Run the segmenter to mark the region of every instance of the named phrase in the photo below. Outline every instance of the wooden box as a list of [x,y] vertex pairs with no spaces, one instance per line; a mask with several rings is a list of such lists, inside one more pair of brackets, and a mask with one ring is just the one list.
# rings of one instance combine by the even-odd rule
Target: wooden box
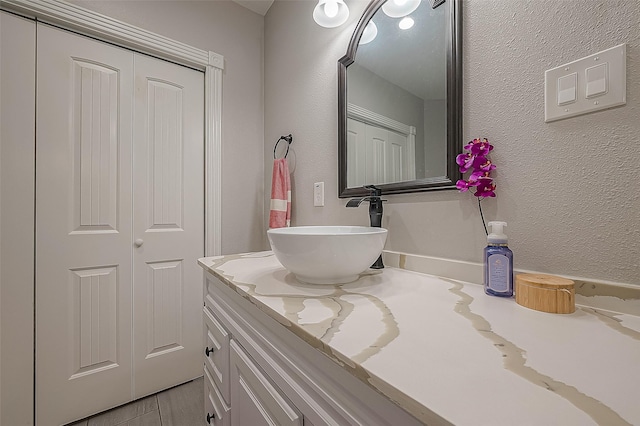
[[572,280],[550,275],[538,274],[518,274],[516,277],[515,298],[517,303],[528,308],[544,312],[566,314],[575,312],[575,286]]

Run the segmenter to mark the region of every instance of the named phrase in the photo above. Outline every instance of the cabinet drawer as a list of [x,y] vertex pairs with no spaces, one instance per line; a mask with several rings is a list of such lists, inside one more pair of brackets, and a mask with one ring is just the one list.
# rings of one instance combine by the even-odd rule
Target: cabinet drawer
[[303,426],[303,417],[300,412],[266,376],[239,344],[232,339],[230,344],[231,378],[231,395],[232,419],[234,425],[251,425],[255,426],[264,425],[295,426]]
[[204,330],[205,336],[205,350],[204,354],[205,364],[211,374],[213,381],[221,392],[224,399],[228,404],[230,400],[229,371],[229,347],[230,335],[215,317],[211,310],[207,307],[204,307],[203,312],[204,322],[206,326]]
[[224,401],[216,384],[215,386],[212,376],[206,367],[204,373],[205,398],[204,402],[205,412],[204,414],[206,423],[215,426],[230,426],[230,409]]

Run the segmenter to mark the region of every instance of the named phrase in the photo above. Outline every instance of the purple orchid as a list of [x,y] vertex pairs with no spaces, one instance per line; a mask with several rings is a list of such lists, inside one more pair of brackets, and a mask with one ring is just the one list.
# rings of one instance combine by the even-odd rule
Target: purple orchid
[[473,194],[480,199],[487,197],[495,197],[495,184],[490,173],[497,168],[487,156],[494,148],[486,138],[476,138],[469,142],[464,147],[465,151],[456,157],[456,163],[459,165],[460,173],[466,173],[471,170],[471,173],[467,180],[462,179],[457,181],[456,186],[461,192],[468,192],[472,186],[476,188]]
[[465,192],[469,190],[470,187],[474,187],[479,185],[479,182],[470,180],[468,181],[462,180],[458,180],[456,184],[456,186],[461,192]]
[[474,156],[470,153],[461,153],[463,154],[459,154],[456,158],[456,162],[459,166],[459,169],[461,173],[465,173],[472,167],[475,160],[475,156]]
[[489,172],[487,172],[480,170],[475,170],[475,171],[471,173],[468,180],[471,182],[478,182],[479,179],[485,177],[489,177]]
[[464,147],[465,151],[456,157],[456,164],[458,164],[460,172],[464,174],[471,170],[471,172],[467,180],[461,179],[457,181],[456,186],[460,192],[466,192],[475,187],[474,195],[478,201],[478,205],[486,236],[488,233],[483,214],[481,202],[484,198],[496,196],[495,192],[496,186],[490,173],[497,168],[488,157],[489,154],[494,148],[486,138],[476,138],[469,142]]
[[478,181],[478,185],[476,189],[475,196],[484,198],[489,197],[496,197],[495,190],[495,185],[492,178],[488,177],[481,177]]
[[493,148],[493,147],[486,138],[476,138],[468,143],[468,144],[464,146],[464,149],[470,151],[472,155],[479,155],[486,156]]
[[484,172],[489,172],[495,169],[497,167],[496,166],[492,164],[491,160],[484,156],[477,156],[473,163],[474,170],[480,170]]

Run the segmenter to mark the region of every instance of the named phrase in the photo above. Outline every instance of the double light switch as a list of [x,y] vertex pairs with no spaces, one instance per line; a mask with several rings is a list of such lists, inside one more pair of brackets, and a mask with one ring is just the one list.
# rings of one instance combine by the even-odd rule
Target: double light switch
[[563,65],[545,72],[545,122],[553,121],[626,104],[626,44],[622,44],[576,61]]

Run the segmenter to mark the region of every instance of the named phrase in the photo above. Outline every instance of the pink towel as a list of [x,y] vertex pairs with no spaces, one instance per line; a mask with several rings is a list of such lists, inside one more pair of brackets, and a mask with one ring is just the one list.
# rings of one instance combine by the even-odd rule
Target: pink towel
[[289,227],[291,214],[291,186],[288,165],[286,158],[280,158],[274,160],[272,179],[272,186],[270,208],[269,228],[274,228]]

